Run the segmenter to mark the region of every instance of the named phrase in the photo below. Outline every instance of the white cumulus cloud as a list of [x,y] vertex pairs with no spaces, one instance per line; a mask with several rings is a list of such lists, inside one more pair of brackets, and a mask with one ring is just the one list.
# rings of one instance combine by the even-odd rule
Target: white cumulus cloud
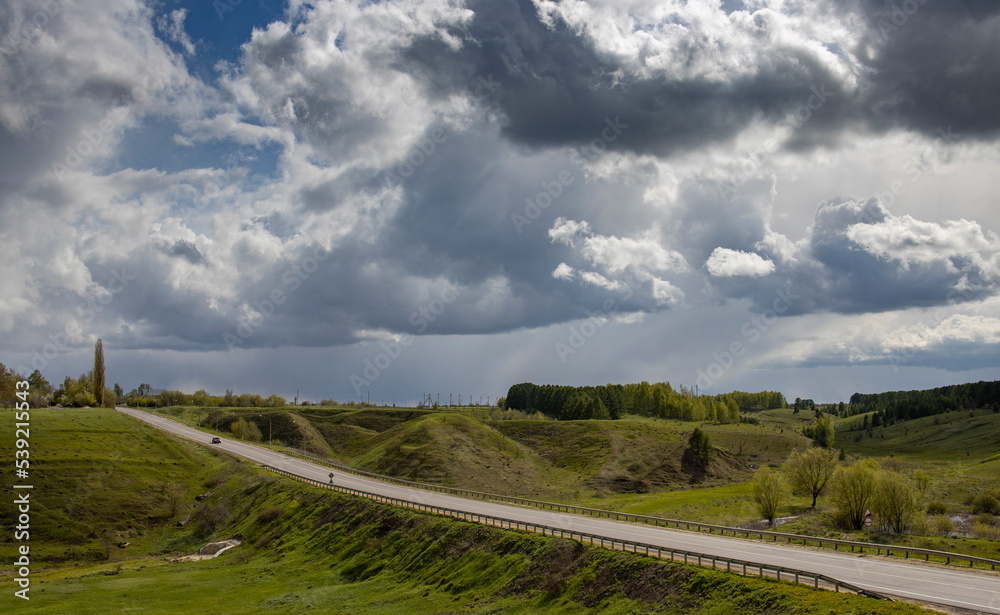
[[755,253],[719,247],[712,252],[706,264],[706,268],[713,277],[724,277],[743,276],[756,277],[763,276],[771,273],[776,269],[773,262]]

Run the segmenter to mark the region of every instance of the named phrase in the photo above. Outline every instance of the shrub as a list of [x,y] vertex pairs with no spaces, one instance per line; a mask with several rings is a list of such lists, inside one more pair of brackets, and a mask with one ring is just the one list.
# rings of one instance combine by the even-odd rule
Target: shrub
[[230,431],[234,439],[238,438],[242,440],[244,439],[253,442],[259,442],[263,439],[261,432],[256,424],[241,418],[230,425]]
[[938,515],[933,518],[933,520],[931,524],[934,534],[945,536],[950,534],[956,530],[953,523],[949,517],[945,515]]
[[883,469],[893,472],[902,472],[903,468],[903,463],[898,459],[892,456],[890,456],[882,459],[880,464]]
[[284,511],[280,507],[276,506],[273,506],[268,508],[261,512],[258,516],[258,520],[265,523],[276,519],[282,515]]
[[933,517],[929,517],[925,515],[915,515],[911,521],[910,530],[911,534],[916,535],[927,535],[932,533],[932,525]]
[[218,528],[223,526],[229,517],[230,513],[228,506],[222,502],[218,502],[201,509],[195,516],[199,527],[203,534],[209,534],[213,532]]
[[974,519],[974,523],[982,524],[987,525],[995,525],[996,521],[996,517],[989,513],[979,513]]
[[938,501],[934,501],[929,503],[926,510],[928,514],[933,515],[943,515],[947,513],[947,508],[945,504]]
[[972,512],[976,514],[987,513],[995,515],[1000,513],[1000,501],[995,494],[987,492],[978,494],[973,498],[972,505]]
[[1000,539],[1000,528],[998,528],[988,524],[981,523],[977,521],[973,525],[972,533],[974,537],[992,540],[996,540]]

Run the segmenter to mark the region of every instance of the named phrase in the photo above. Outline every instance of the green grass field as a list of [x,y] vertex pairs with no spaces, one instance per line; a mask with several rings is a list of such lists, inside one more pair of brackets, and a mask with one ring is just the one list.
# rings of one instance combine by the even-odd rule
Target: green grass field
[[[32,555],[31,612],[56,614],[157,613],[533,613],[541,611],[559,613],[919,613],[918,608],[721,573],[524,533],[506,531],[390,507],[312,487],[241,464],[203,446],[171,438],[123,415],[107,410],[37,410],[32,412],[32,456],[38,508],[33,510]],[[206,541],[236,537],[244,543],[213,560],[170,563],[169,556],[194,553]],[[131,543],[127,549],[102,550],[101,536],[108,532]],[[12,419],[0,426],[0,437],[12,437]],[[180,498],[168,498],[161,486],[173,485]],[[177,528],[176,518],[191,513],[192,522]],[[71,483],[84,485],[85,491],[65,493]],[[192,497],[209,489],[213,494],[201,502]]]

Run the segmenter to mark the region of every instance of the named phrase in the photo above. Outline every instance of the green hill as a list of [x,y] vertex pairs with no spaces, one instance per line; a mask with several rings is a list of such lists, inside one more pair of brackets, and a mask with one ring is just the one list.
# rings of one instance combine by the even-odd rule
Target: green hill
[[[493,420],[464,413],[443,411],[408,414],[404,411],[379,409],[328,417],[316,425],[336,455],[353,467],[405,479],[504,494],[565,499],[580,491],[602,494],[644,493],[690,486],[695,475],[682,461],[688,435],[695,425],[634,417],[616,421]],[[751,475],[746,463],[730,450],[719,448],[707,474],[696,478],[703,485],[718,485],[744,481]],[[728,441],[728,432],[739,432],[739,426],[727,426],[717,432],[720,441]],[[785,450],[780,446],[775,446],[774,453]],[[791,434],[781,440],[797,437]]]
[[[32,494],[31,552],[35,560],[51,564],[101,560],[105,557],[109,547],[128,540],[130,554],[151,555],[194,544],[198,539],[195,526],[173,532],[174,524],[188,514],[197,513],[195,496],[207,491],[233,471],[234,461],[190,442],[166,437],[160,432],[110,409],[76,409],[72,410],[35,410],[31,411],[29,481],[34,487]],[[0,500],[0,512],[6,520],[15,518],[11,497]],[[13,420],[5,421],[0,431],[13,442]],[[13,449],[3,447],[3,465],[13,467]],[[8,544],[12,537],[5,533],[3,539]]]
[[[716,425],[632,416],[613,421],[495,420],[490,412],[418,409],[363,408],[299,408],[273,411],[265,416],[284,415],[292,417],[280,431],[281,443],[331,457],[356,468],[410,480],[509,495],[571,501],[629,494],[666,493],[680,489],[724,487],[743,483],[753,474],[749,464],[781,463],[793,449],[809,446],[809,441],[795,429],[742,424]],[[715,447],[714,459],[706,473],[685,465],[683,460],[688,437],[697,426],[708,432]],[[212,417],[224,417],[220,429],[240,416],[254,421],[265,435],[269,424],[258,411],[247,409],[212,410]],[[190,424],[215,425],[205,412],[190,408],[166,408],[157,411]]]

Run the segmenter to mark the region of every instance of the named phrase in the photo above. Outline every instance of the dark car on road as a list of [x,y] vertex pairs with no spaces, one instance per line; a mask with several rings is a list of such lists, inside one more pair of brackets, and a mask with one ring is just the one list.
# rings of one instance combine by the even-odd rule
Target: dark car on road
[[211,443],[215,444],[219,444],[222,442],[220,437],[213,437],[211,441]]

